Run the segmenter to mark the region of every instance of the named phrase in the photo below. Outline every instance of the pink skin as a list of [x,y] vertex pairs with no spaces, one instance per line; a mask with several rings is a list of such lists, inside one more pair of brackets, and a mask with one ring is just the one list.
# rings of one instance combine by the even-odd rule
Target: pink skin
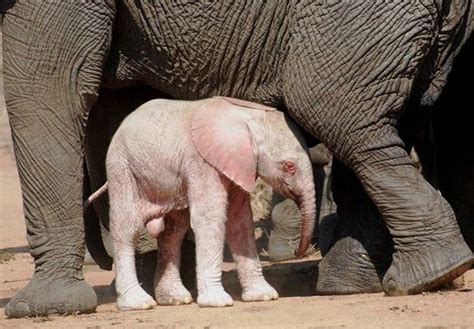
[[173,305],[188,304],[192,302],[192,296],[182,283],[180,278],[181,244],[190,224],[189,216],[189,212],[186,208],[185,210],[170,212],[166,217],[166,229],[158,237],[158,244],[160,247],[158,250],[158,263],[155,275],[155,298],[158,304],[163,305]]
[[[166,305],[189,304],[193,299],[182,283],[179,274],[181,243],[189,226],[193,229],[196,240],[198,303],[201,307],[232,306],[233,300],[224,290],[221,282],[224,240],[228,242],[237,265],[239,277],[243,289],[242,301],[272,300],[278,298],[278,293],[264,280],[253,236],[253,225],[249,196],[255,185],[255,179],[258,174],[280,192],[305,199],[307,204],[306,228],[312,229],[314,217],[314,188],[310,162],[304,150],[288,126],[282,114],[264,106],[234,99],[215,98],[206,100],[189,102],[183,101],[156,100],[146,103],[126,118],[112,139],[106,161],[110,202],[111,232],[115,248],[117,303],[119,310],[150,309],[157,304],[138,284],[134,260],[134,241],[140,226],[145,225],[150,234],[159,240],[158,266],[155,276],[155,293],[157,303]],[[311,232],[302,232],[302,237],[309,237]],[[292,191],[290,185],[294,185],[300,190]],[[309,240],[301,243],[307,246]]]
[[233,258],[237,265],[238,274],[243,289],[242,296],[242,301],[256,301],[277,299],[279,294],[266,282],[263,276],[259,259],[255,243],[253,222],[249,194],[234,185],[231,189],[229,201],[228,218],[226,226],[226,239],[229,245]]
[[145,227],[152,237],[157,238],[158,238],[159,234],[163,231],[165,227],[163,218],[159,217],[161,218],[156,218],[152,219],[145,223]]

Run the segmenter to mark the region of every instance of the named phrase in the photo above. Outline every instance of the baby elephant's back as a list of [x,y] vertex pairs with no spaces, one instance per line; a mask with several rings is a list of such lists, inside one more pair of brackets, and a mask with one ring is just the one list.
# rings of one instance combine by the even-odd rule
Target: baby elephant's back
[[197,102],[160,99],[156,99],[148,102],[142,105],[129,115],[124,121],[121,127],[127,134],[138,135],[145,137],[159,138],[164,141],[173,141],[176,133],[182,131],[186,131],[187,125],[190,120],[191,111]]
[[110,146],[109,151],[110,157],[114,153],[126,158],[128,163],[135,165],[143,164],[148,167],[153,163],[159,162],[163,165],[168,165],[175,167],[177,162],[181,162],[181,157],[190,151],[185,149],[191,145],[190,123],[193,110],[198,102],[157,99],[148,102],[144,104],[125,118],[115,135]]

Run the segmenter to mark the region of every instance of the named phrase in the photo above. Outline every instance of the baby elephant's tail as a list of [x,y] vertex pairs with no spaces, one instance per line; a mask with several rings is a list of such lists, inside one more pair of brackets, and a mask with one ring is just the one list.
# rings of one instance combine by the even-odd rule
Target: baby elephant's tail
[[100,188],[90,195],[84,203],[83,206],[83,210],[85,211],[91,204],[95,200],[101,195],[108,190],[108,182],[106,181]]

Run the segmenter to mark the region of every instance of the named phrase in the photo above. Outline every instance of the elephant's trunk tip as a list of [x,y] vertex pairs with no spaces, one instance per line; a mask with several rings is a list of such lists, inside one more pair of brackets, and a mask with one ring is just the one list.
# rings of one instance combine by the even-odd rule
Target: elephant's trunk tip
[[301,218],[300,239],[298,247],[294,253],[297,258],[302,258],[306,253],[311,243],[314,228],[315,224],[315,198],[311,196],[308,200],[303,198],[298,203],[301,213]]

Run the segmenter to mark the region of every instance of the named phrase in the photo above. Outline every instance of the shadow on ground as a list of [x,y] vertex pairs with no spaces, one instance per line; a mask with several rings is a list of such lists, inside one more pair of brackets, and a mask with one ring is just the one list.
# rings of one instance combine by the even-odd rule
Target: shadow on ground
[[0,249],[0,254],[9,253],[28,253],[29,251],[29,247],[27,246],[23,246],[19,247],[15,247],[5,248]]

